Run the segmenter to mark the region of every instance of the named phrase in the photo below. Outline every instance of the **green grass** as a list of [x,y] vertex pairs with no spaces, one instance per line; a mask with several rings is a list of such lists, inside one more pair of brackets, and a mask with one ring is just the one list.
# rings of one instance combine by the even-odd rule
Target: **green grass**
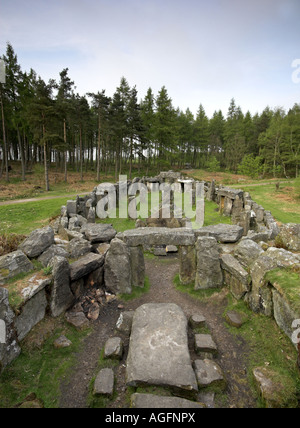
[[248,379],[254,393],[257,397],[259,406],[264,407],[265,405],[257,393],[253,373],[253,369],[257,367],[265,367],[275,373],[273,381],[278,382],[283,386],[280,400],[283,406],[296,406],[300,395],[300,381],[299,372],[296,366],[297,356],[296,349],[289,339],[279,328],[274,320],[263,315],[253,313],[243,301],[237,301],[230,295],[228,295],[228,305],[224,313],[230,310],[234,310],[238,312],[248,320],[238,329],[231,327],[226,323],[225,324],[231,333],[237,337],[237,340],[245,340],[250,351],[246,354]]
[[217,289],[210,289],[196,290],[194,289],[195,283],[185,284],[181,283],[179,274],[177,274],[174,279],[173,282],[176,289],[181,292],[189,294],[190,296],[194,298],[202,301],[205,299],[209,298],[214,294],[221,290]]
[[278,288],[284,296],[287,301],[292,307],[296,313],[300,313],[300,273],[294,272],[290,269],[278,269],[280,268],[267,272],[265,279],[275,286],[274,287]]
[[272,184],[252,187],[241,186],[242,190],[249,192],[253,200],[258,204],[263,206],[265,210],[269,210],[277,221],[284,223],[300,223],[300,199],[294,198],[293,189],[293,185],[286,186],[282,184],[277,192],[275,183]]
[[[6,369],[0,377],[0,408],[12,408],[23,401],[29,394],[35,393],[37,397],[43,404],[45,408],[58,408],[60,396],[60,384],[63,378],[66,381],[71,369],[74,365],[76,361],[76,354],[81,349],[83,340],[90,331],[89,329],[79,332],[61,320],[56,320],[57,326],[51,336],[46,341],[42,349],[35,348],[26,337],[20,356],[9,366]],[[53,343],[62,333],[73,343],[69,348],[59,349],[55,349]],[[41,329],[41,326],[48,321],[46,319],[35,328]],[[30,335],[35,331],[33,330]]]
[[59,215],[61,206],[66,204],[67,198],[56,199],[36,202],[29,202],[18,204],[4,206],[0,206],[0,233],[29,234],[32,230],[46,226],[48,224],[50,219]]
[[94,384],[97,376],[100,371],[105,368],[109,368],[113,369],[120,364],[120,360],[110,359],[104,359],[104,347],[100,353],[96,371],[90,382],[89,387],[89,392],[87,402],[88,408],[107,408],[108,404],[112,402],[117,398],[117,393],[115,389],[112,397],[96,396],[93,394]]
[[119,297],[121,300],[128,301],[133,300],[140,297],[144,294],[148,292],[149,292],[150,286],[151,286],[150,283],[149,279],[146,275],[145,279],[144,288],[138,287],[132,287],[132,293],[130,294],[120,294]]
[[218,224],[222,223],[225,224],[231,224],[231,218],[220,214],[218,205],[214,202],[205,200],[205,215],[204,226],[206,226]]

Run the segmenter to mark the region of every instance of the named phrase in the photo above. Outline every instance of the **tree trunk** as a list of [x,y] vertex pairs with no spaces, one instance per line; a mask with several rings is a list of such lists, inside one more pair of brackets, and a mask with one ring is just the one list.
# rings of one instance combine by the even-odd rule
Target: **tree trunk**
[[2,84],[0,84],[0,101],[1,105],[2,125],[3,132],[4,152],[4,160],[6,176],[6,181],[9,182],[9,178],[8,161],[8,152],[6,136],[5,119],[4,115],[4,111],[2,95]]
[[68,177],[67,176],[67,147],[66,149],[67,142],[66,125],[66,120],[64,117],[64,141],[65,145],[64,160],[64,172],[65,176],[64,179],[67,184]]
[[82,135],[82,127],[80,126],[79,132],[79,136],[80,142],[79,140],[80,146],[80,173],[81,183],[83,180],[83,152]]
[[101,136],[100,132],[101,128],[101,123],[100,112],[99,110],[98,117],[98,139],[97,156],[97,179],[98,183],[100,180],[100,160],[101,142]]

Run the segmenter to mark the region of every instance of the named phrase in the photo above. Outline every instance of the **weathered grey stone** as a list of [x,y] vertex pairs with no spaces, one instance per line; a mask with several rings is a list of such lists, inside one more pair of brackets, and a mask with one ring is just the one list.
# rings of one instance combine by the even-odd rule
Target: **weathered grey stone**
[[195,374],[192,368],[188,347],[187,330],[187,320],[181,308],[174,304],[147,304],[143,305],[136,310],[133,319],[127,362],[127,385],[131,386],[148,385],[157,385],[169,387],[182,394],[193,394],[198,390]]
[[44,252],[39,256],[38,261],[42,263],[43,266],[47,267],[48,265],[51,261],[53,257],[57,256],[61,257],[68,258],[69,256],[68,252],[63,248],[54,244],[53,244]]
[[21,349],[18,343],[17,338],[16,332],[14,327],[15,315],[9,304],[8,296],[9,296],[8,290],[4,288],[0,288],[0,320],[2,325],[1,329],[2,331],[0,343],[0,372],[16,358],[20,355]]
[[105,259],[104,271],[105,285],[107,289],[115,294],[125,293],[126,294],[130,294],[132,291],[132,281],[131,268],[130,251],[126,244],[122,241],[116,238],[111,241],[110,247]]
[[249,290],[250,292],[250,287],[251,279],[248,273],[236,259],[232,255],[228,254],[222,254],[221,257],[221,264],[224,274],[224,280],[225,284],[229,286],[231,292],[236,299],[241,299]]
[[283,268],[295,266],[300,268],[300,255],[295,254],[291,252],[281,248],[269,247],[265,253],[265,254],[275,260],[276,260],[278,267],[282,267]]
[[39,274],[35,274],[27,280],[26,281],[26,285],[21,292],[22,298],[24,303],[33,297],[33,296],[41,291],[51,284],[52,278],[53,277],[41,277]]
[[208,188],[207,194],[206,196],[207,200],[212,201],[214,200],[215,196],[215,180],[212,180]]
[[67,322],[77,329],[79,331],[88,327],[89,327],[89,321],[86,317],[83,312],[78,312],[68,311],[65,315]]
[[85,255],[91,252],[92,250],[92,246],[90,242],[84,239],[79,238],[75,238],[70,241],[68,246],[69,256],[72,259],[76,259]]
[[77,201],[75,200],[68,200],[67,203],[67,215],[70,216],[72,214],[77,214]]
[[234,255],[239,261],[243,266],[247,267],[251,266],[260,255],[264,252],[260,246],[254,241],[250,239],[245,239],[240,242],[236,247],[234,251]]
[[243,196],[243,191],[239,189],[235,189],[227,187],[220,187],[217,192],[218,195],[220,196],[227,197],[233,200],[235,200],[236,196],[239,196],[241,199]]
[[96,219],[96,214],[94,206],[93,208],[92,206],[89,210],[87,218],[87,223],[92,224],[94,224]]
[[273,310],[271,290],[266,281],[265,280],[265,274],[269,271],[275,269],[277,266],[277,262],[273,259],[264,254],[263,254],[255,261],[250,270],[252,281],[252,285],[251,292],[248,293],[248,302],[251,309],[255,312],[260,312],[268,316],[272,316]]
[[124,242],[128,244],[128,246],[132,247],[142,245],[156,246],[165,245],[194,245],[195,242],[195,238],[193,230],[185,228],[172,228],[172,229],[161,227],[153,227],[149,228],[141,228],[129,230],[124,232],[123,235]]
[[227,311],[225,315],[225,319],[228,324],[234,327],[239,328],[244,324],[244,319],[238,312],[234,311]]
[[296,408],[298,403],[297,402],[297,398],[294,393],[287,388],[284,383],[284,379],[280,381],[280,374],[276,373],[272,370],[268,368],[264,367],[258,367],[253,370],[254,378],[256,382],[258,390],[265,404],[266,408]]
[[74,302],[75,298],[71,291],[70,286],[70,269],[69,265],[68,260],[62,257],[55,256],[52,260],[51,264],[53,268],[52,272],[53,278],[53,283],[51,291],[50,303],[50,307],[51,313],[53,317],[58,317],[70,307]]
[[300,319],[300,311],[295,311],[292,306],[292,305],[284,295],[282,290],[278,286],[278,290],[276,289],[278,284],[271,284],[276,288],[272,289],[273,313],[273,315],[277,324],[292,341],[292,335],[294,330],[292,327],[293,320]]
[[125,311],[121,313],[116,324],[116,330],[129,336],[131,332],[133,316],[134,316],[134,311]]
[[45,316],[47,302],[45,290],[42,290],[26,302],[24,306],[22,306],[21,311],[16,320],[15,325],[19,342],[22,341],[34,326],[40,322]]
[[[167,255],[165,246],[157,246],[152,249],[152,253],[156,256],[162,256],[166,257]],[[133,248],[135,247],[130,247]]]
[[244,232],[242,227],[236,225],[220,224],[216,224],[218,225],[207,226],[197,230],[195,230],[195,234],[196,238],[202,236],[207,236],[214,237],[218,242],[225,243],[236,242],[242,238]]
[[217,288],[223,286],[223,276],[221,268],[219,251],[217,242],[215,238],[203,236],[198,238],[196,244],[197,269],[196,274],[195,286],[195,290],[202,289],[213,288]]
[[267,242],[269,239],[270,233],[268,229],[266,228],[261,228],[263,229],[257,232],[256,232],[252,230],[248,231],[248,233],[246,237],[242,239],[249,239],[257,243],[261,242],[262,241]]
[[105,368],[100,371],[96,378],[94,385],[94,395],[99,396],[97,395],[111,396],[113,395],[114,389],[114,374],[113,370],[109,368]]
[[84,225],[81,229],[81,233],[83,233],[88,240],[92,243],[98,243],[107,242],[111,241],[115,237],[117,233],[111,224],[89,224],[91,223]]
[[19,249],[23,251],[29,258],[34,258],[40,256],[48,248],[54,243],[54,230],[49,226],[44,228],[35,230],[30,234],[28,238],[25,239],[19,247]]
[[203,360],[196,360],[194,363],[194,367],[199,388],[203,388],[208,387],[216,388],[219,390],[224,390],[226,387],[226,382],[221,367],[214,361],[210,359],[205,359]]
[[279,235],[277,237],[278,241],[288,250],[293,251],[299,251],[300,253],[300,224],[293,223],[290,223],[286,224],[281,227]]
[[108,339],[105,344],[104,351],[104,358],[119,359],[121,359],[123,354],[123,343],[120,337],[114,337],[109,339]]
[[180,280],[182,284],[189,284],[194,283],[196,275],[196,254],[195,247],[193,246],[180,246],[179,249],[179,254],[180,266],[179,270]]
[[216,356],[218,352],[217,346],[214,341],[211,335],[207,334],[195,334],[195,350],[197,354],[205,358],[212,358]]
[[71,346],[72,344],[72,343],[68,338],[67,340],[66,336],[62,335],[54,341],[54,347],[57,349],[66,348]]
[[70,275],[71,281],[75,281],[87,275],[96,270],[104,264],[104,256],[98,254],[90,253],[89,253],[70,265]]
[[192,314],[189,320],[189,324],[192,329],[198,328],[201,327],[205,327],[206,325],[206,319],[202,314],[198,313],[196,314]]
[[155,408],[168,409],[177,409],[200,408],[205,408],[204,404],[188,400],[183,398],[175,397],[159,396],[151,394],[138,393],[134,393],[131,397],[131,408],[138,408],[151,409]]
[[8,280],[21,273],[26,273],[34,269],[34,266],[21,250],[18,250],[13,252],[6,255],[0,257],[0,285],[2,285]]
[[132,285],[136,287],[144,288],[145,278],[145,263],[143,250],[142,246],[137,246],[139,247],[130,247],[130,257],[131,267]]

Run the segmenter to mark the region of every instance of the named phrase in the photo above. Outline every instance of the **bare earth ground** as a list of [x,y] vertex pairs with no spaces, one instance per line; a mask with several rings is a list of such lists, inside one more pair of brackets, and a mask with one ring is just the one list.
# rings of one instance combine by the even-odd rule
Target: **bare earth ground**
[[[200,311],[206,318],[211,333],[218,347],[219,355],[216,360],[224,371],[228,384],[225,400],[220,403],[216,403],[217,407],[246,408],[253,408],[256,404],[247,382],[247,376],[245,368],[245,357],[247,353],[247,344],[230,334],[224,323],[224,319],[222,315],[226,305],[226,294],[222,291],[217,296],[204,303],[197,301],[187,294],[176,290],[173,283],[174,276],[178,273],[178,261],[176,256],[169,260],[158,258],[151,260],[146,260],[146,273],[149,278],[151,287],[149,292],[134,300],[127,302],[122,302],[125,310],[134,310],[142,304],[152,302],[168,302],[178,304],[183,310],[187,317]],[[101,350],[109,337],[113,337],[115,325],[121,311],[118,307],[121,301],[115,301],[104,308],[99,318],[93,325],[94,331],[85,341],[82,352],[77,355],[77,364],[67,382],[62,380],[60,408],[82,408],[87,407],[88,388],[90,381],[97,373],[97,364]],[[116,399],[108,406],[112,408],[121,408],[130,406],[126,400],[125,365],[128,349],[128,340],[125,339],[125,351],[123,359],[115,370],[117,380],[116,389],[118,393]],[[189,334],[191,360],[198,358],[193,351],[193,335]]]

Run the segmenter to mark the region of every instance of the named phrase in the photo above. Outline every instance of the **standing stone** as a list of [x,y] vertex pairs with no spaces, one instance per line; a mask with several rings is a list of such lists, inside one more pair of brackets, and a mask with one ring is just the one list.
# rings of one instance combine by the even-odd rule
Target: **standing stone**
[[18,344],[17,337],[14,327],[15,315],[11,308],[9,304],[8,296],[9,294],[7,289],[0,288],[0,319],[1,323],[0,358],[0,372],[16,358],[20,355],[21,350]]
[[54,243],[54,230],[50,226],[43,228],[34,230],[23,242],[18,248],[23,251],[29,258],[34,258],[39,256]]
[[194,283],[196,275],[196,256],[195,247],[193,246],[180,246],[179,248],[180,268],[179,272],[181,284],[187,284]]
[[195,285],[195,290],[213,288],[217,288],[222,287],[223,283],[223,276],[221,268],[219,251],[218,250],[218,245],[216,239],[212,237],[199,237],[196,243],[196,247],[197,267]]
[[169,387],[181,394],[194,395],[198,389],[195,374],[192,368],[188,346],[187,327],[187,320],[181,308],[174,304],[169,303],[153,304],[152,303],[143,305],[136,310],[133,319],[127,362],[127,385],[136,387],[140,385],[152,385]]
[[111,241],[111,244],[106,256],[105,260],[104,271],[105,285],[107,289],[111,292],[115,294],[119,294],[123,293],[127,294],[131,294],[132,290],[132,279],[131,270],[130,251],[128,247],[124,242],[117,238],[116,238]]
[[68,200],[67,203],[67,215],[70,216],[72,214],[77,214],[77,201],[75,200]]
[[74,302],[74,297],[71,291],[70,286],[70,269],[69,264],[67,259],[60,257],[55,256],[52,260],[53,273],[53,283],[51,292],[50,303],[50,307],[51,313],[53,317],[58,317],[71,306]]
[[139,247],[130,247],[130,255],[131,269],[132,281],[132,285],[136,287],[144,288],[145,278],[145,263],[144,258],[143,247],[141,246],[137,246]]
[[19,342],[22,341],[34,326],[40,322],[45,316],[47,304],[45,289],[43,289],[28,300],[24,306],[22,307],[21,312],[18,316],[15,324]]
[[214,200],[215,192],[215,180],[213,179],[210,184],[208,190],[207,195],[207,199],[208,201],[212,201]]

